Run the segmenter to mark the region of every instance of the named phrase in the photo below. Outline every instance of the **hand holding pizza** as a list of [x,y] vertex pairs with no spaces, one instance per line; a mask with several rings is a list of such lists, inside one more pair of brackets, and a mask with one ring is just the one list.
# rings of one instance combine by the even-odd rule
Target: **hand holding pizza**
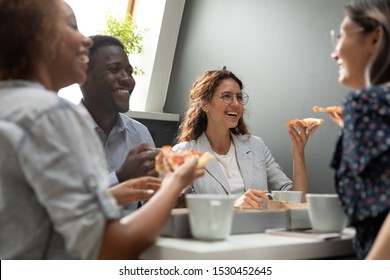
[[180,167],[185,162],[192,158],[197,158],[197,168],[203,168],[214,158],[212,154],[208,152],[196,151],[192,149],[186,150],[173,151],[171,146],[162,146],[160,153],[156,157],[156,170],[161,174],[163,174],[174,171]]
[[323,107],[313,106],[313,111],[318,112],[326,112],[334,123],[340,127],[343,127],[342,108],[341,106],[333,106]]
[[298,160],[300,162],[304,162],[304,153],[305,147],[309,138],[318,129],[319,125],[315,125],[310,127],[309,126],[305,126],[301,123],[299,122],[294,125],[289,126],[289,131],[288,131],[291,141],[292,144],[291,149],[291,153],[294,160]]
[[297,162],[304,162],[304,150],[307,142],[310,136],[316,131],[318,127],[324,123],[324,119],[312,118],[307,118],[303,119],[294,119],[284,124],[290,128],[288,132],[292,142],[291,153],[294,160],[297,160]]
[[177,200],[175,204],[177,207],[177,204],[180,200],[180,195],[184,196],[183,190],[187,188],[196,179],[204,175],[205,171],[204,168],[197,168],[198,162],[198,157],[192,157],[187,160],[182,164],[177,167],[173,172],[170,171],[166,173],[162,182],[162,190],[166,190],[171,191],[177,194]]
[[337,125],[342,128],[344,125],[342,114],[343,113],[333,112],[334,113],[330,112],[328,114],[332,121]]

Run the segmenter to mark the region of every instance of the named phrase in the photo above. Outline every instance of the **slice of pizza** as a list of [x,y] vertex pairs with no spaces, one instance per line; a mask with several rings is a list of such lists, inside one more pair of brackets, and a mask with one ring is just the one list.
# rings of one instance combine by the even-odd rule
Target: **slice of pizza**
[[196,151],[194,149],[186,150],[173,151],[171,146],[162,146],[160,153],[156,157],[156,170],[160,173],[165,173],[176,170],[177,168],[187,160],[193,157],[198,157],[198,161],[197,168],[203,168],[214,158],[212,154],[208,152]]
[[321,112],[334,113],[332,112],[338,113],[342,113],[342,107],[340,106],[331,106],[325,107],[313,106],[313,108],[312,108],[314,112]]
[[301,123],[303,127],[315,126],[319,126],[325,123],[323,119],[313,118],[306,118],[304,119],[294,119],[290,121],[285,124],[286,126],[290,126],[291,125],[296,126],[297,123]]

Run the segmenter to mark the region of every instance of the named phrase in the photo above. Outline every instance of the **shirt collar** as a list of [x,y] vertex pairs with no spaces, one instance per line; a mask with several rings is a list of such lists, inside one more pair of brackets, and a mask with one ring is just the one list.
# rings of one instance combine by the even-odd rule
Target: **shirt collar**
[[[125,123],[123,119],[123,117],[120,113],[117,115],[117,119],[115,124],[113,128],[109,133],[110,135],[114,133],[120,133],[126,129],[126,127]],[[103,131],[93,118],[92,117],[93,125],[95,126],[93,126],[96,131],[100,133],[104,133]],[[85,107],[85,105],[83,99],[81,99],[79,104]]]

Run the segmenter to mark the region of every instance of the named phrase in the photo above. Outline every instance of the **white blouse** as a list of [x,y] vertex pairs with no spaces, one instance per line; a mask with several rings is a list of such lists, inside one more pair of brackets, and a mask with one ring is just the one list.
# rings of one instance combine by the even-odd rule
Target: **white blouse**
[[244,188],[244,184],[242,176],[238,166],[236,154],[235,149],[233,142],[231,142],[230,149],[226,155],[221,155],[215,152],[213,153],[226,177],[230,187],[232,194],[243,194],[245,190]]

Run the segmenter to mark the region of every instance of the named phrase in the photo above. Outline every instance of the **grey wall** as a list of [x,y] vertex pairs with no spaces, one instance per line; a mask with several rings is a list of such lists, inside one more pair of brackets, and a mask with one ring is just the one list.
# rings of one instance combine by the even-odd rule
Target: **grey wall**
[[287,175],[292,179],[291,141],[284,123],[293,118],[320,117],[325,119],[325,123],[310,139],[306,147],[306,158],[308,170],[310,192],[334,193],[333,171],[329,165],[339,130],[324,113],[313,113],[312,105],[326,106],[339,104],[347,91],[337,83],[338,71],[335,62],[330,58],[331,46],[329,35],[331,29],[337,29],[343,17],[344,0],[186,0],[184,12],[164,112],[185,114],[188,92],[194,80],[206,70],[218,69],[225,65],[244,81],[245,90],[250,96],[246,117],[251,133],[262,137]]

